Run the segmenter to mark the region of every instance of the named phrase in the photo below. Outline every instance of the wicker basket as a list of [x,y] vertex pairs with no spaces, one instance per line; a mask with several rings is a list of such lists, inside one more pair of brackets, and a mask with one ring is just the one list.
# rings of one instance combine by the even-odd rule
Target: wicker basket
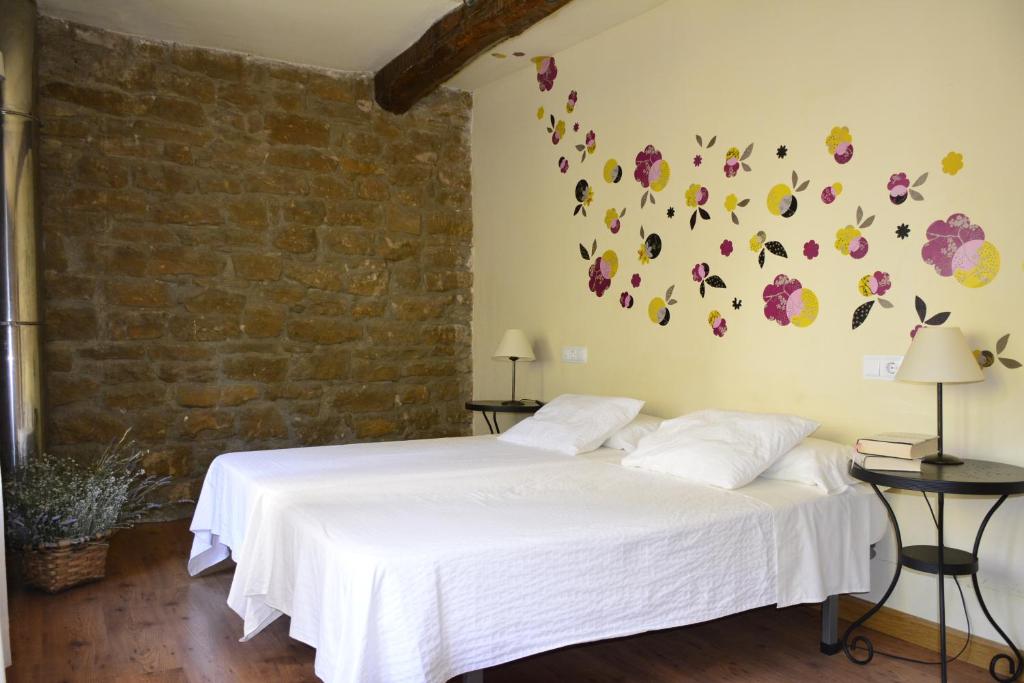
[[88,538],[64,540],[54,543],[20,548],[21,567],[24,578],[28,584],[50,593],[56,593],[80,584],[104,578],[106,569],[106,562],[111,531]]

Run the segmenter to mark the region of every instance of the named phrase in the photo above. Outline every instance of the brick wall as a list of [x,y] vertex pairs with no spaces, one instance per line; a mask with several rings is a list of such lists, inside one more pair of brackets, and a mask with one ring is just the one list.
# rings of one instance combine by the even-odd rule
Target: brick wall
[[441,90],[403,116],[388,115],[374,104],[370,79],[248,59],[241,55],[148,42],[45,18],[40,24],[40,173],[44,266],[48,447],[55,453],[92,453],[129,426],[140,443],[152,450],[147,467],[177,478],[166,499],[195,496],[209,462],[219,453],[234,450],[468,434],[470,422],[462,404],[470,395],[471,238],[469,125],[471,97]]

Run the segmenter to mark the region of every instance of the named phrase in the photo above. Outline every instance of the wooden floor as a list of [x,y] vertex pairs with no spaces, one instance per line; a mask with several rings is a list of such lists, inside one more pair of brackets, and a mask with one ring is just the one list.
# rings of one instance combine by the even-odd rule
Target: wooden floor
[[[231,577],[228,571],[192,580],[184,570],[191,538],[185,522],[145,525],[114,537],[107,580],[51,597],[12,584],[11,626],[14,666],[8,670],[8,680],[17,683],[58,683],[62,681],[224,681],[317,681],[313,671],[314,650],[287,637],[287,619],[281,618],[251,642],[240,644],[241,621],[225,604]],[[775,681],[789,683],[804,681],[932,681],[938,678],[937,668],[878,658],[866,668],[851,664],[842,656],[827,657],[817,653],[819,621],[808,608],[765,608],[704,624],[558,650],[486,670],[485,683],[646,682]],[[879,634],[871,634],[877,647],[917,658],[934,659],[932,653]],[[989,681],[985,671],[956,661],[950,668],[950,681]]]

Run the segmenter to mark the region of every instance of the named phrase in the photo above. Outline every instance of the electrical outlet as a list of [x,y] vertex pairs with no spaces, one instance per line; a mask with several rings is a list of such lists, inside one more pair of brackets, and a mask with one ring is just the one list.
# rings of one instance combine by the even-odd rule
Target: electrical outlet
[[885,380],[890,381],[894,379],[903,360],[903,356],[879,355],[867,355],[863,357],[862,374],[864,379]]
[[562,348],[561,358],[564,363],[585,364],[588,360],[587,347],[583,346],[566,346]]

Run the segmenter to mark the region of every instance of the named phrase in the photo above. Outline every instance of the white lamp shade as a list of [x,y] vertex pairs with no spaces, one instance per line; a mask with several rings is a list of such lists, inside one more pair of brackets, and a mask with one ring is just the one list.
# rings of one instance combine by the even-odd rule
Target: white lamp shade
[[535,359],[532,347],[528,339],[522,330],[518,329],[511,329],[506,330],[493,356],[496,359],[504,359],[515,358],[522,361],[533,361]]
[[934,383],[968,383],[984,381],[984,375],[959,327],[924,327],[919,329],[904,357],[895,379],[900,381]]

